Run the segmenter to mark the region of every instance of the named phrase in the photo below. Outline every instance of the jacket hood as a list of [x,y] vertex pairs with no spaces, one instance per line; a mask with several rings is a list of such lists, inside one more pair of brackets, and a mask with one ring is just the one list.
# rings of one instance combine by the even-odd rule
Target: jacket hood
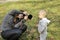
[[21,11],[17,10],[12,10],[7,13],[10,15],[15,16],[17,14],[23,14]]

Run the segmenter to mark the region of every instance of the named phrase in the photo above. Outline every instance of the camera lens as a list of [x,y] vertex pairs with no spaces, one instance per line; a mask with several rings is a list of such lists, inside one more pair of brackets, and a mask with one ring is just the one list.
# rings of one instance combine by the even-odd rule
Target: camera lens
[[30,19],[31,20],[33,16],[30,14],[28,15],[28,19]]

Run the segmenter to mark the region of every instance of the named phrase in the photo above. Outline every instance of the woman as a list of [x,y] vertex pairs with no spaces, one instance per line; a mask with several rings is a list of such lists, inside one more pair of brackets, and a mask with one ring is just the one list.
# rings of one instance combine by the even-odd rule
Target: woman
[[24,18],[24,14],[23,16],[24,12],[17,10],[13,10],[9,12],[5,17],[3,21],[1,26],[2,28],[1,37],[2,35],[3,39],[8,40],[19,40],[19,38],[22,34],[22,33],[26,31],[27,27],[25,24],[24,24],[28,17],[26,15]]

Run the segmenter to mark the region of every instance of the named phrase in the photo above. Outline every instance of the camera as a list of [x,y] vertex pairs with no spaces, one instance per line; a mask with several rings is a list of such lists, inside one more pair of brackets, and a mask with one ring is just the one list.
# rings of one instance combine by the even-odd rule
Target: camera
[[[33,16],[30,14],[26,14],[26,11],[22,10],[19,11],[22,13],[23,13],[23,18],[26,16],[28,16],[28,19],[31,20]],[[25,13],[25,14],[24,15],[24,13]]]
[[24,18],[26,16],[28,16],[28,19],[31,20],[33,16],[31,14],[27,15],[29,14],[23,14]]

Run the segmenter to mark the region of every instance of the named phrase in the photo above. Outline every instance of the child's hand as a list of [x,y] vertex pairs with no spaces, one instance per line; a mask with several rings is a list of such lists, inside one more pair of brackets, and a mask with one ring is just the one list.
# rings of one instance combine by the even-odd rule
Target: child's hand
[[38,24],[36,24],[36,27],[38,27]]
[[45,31],[43,30],[41,33],[43,33]]

